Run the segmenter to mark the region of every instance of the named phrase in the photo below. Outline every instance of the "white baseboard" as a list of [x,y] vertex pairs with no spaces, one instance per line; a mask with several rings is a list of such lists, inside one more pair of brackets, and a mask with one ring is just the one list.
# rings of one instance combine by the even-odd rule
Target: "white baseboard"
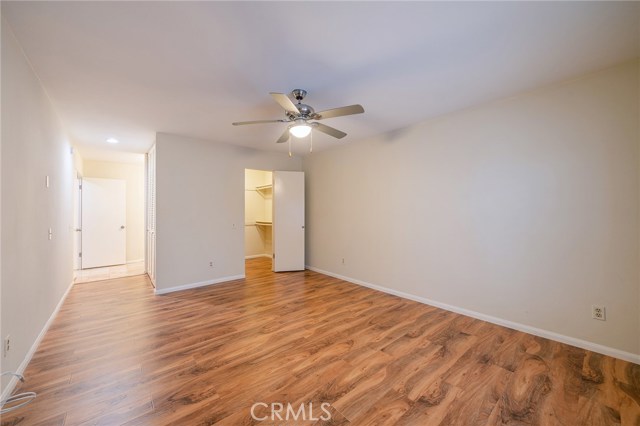
[[126,264],[139,263],[144,261],[144,259],[138,259],[136,260],[126,261]]
[[259,254],[257,255],[253,255],[245,256],[245,259],[250,259],[259,258],[263,257],[268,258],[270,259],[272,256],[268,254]]
[[313,271],[359,285],[393,295],[446,310],[485,321],[502,326],[559,342],[574,346],[634,363],[640,364],[640,354],[635,354],[595,343],[572,337],[546,330],[488,315],[425,298],[385,287],[368,283],[364,281],[340,275],[311,266],[307,265],[306,268]]
[[[53,322],[74,284],[73,280],[72,282],[68,287],[52,313],[34,342],[21,363],[15,373],[22,375],[37,350],[39,345]],[[18,381],[17,377],[12,377],[6,387],[2,392],[0,399],[4,400],[12,394]]]
[[147,270],[145,273],[149,279],[154,289],[156,288],[156,286],[155,279],[151,277],[151,276]]
[[162,289],[155,288],[155,294],[158,295],[169,293],[201,287],[207,286],[240,279],[244,279],[246,275],[242,274],[241,275],[229,276],[216,279],[199,282]]

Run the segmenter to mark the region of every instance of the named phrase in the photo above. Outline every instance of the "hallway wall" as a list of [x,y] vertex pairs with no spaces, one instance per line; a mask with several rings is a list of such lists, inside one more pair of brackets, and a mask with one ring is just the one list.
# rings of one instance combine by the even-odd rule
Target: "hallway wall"
[[[11,336],[11,349],[2,360],[2,371],[19,371],[25,367],[48,321],[59,306],[72,282],[72,238],[73,234],[72,197],[74,170],[70,144],[53,106],[22,52],[7,23],[3,19],[1,43],[1,107],[2,111],[1,188],[1,331],[2,341]],[[3,392],[10,391],[8,378],[3,378],[2,385]],[[49,188],[45,185],[49,176]]]

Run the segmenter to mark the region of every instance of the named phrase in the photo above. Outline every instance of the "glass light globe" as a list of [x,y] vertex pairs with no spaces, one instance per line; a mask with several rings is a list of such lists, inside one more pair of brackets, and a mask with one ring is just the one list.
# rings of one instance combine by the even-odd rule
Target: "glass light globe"
[[312,130],[310,126],[305,123],[306,124],[300,124],[293,126],[289,129],[290,134],[298,138],[303,138],[309,135],[311,131]]

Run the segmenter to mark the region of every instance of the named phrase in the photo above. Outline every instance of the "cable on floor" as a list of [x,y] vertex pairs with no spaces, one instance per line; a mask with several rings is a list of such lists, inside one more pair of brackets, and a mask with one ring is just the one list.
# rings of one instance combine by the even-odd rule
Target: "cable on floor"
[[[25,406],[30,403],[36,398],[37,394],[34,392],[23,392],[18,394],[10,396],[4,399],[0,400],[0,415],[5,414],[18,409]],[[4,372],[0,376],[4,376],[9,375],[17,378],[21,382],[25,383],[24,377],[20,374],[12,372]]]

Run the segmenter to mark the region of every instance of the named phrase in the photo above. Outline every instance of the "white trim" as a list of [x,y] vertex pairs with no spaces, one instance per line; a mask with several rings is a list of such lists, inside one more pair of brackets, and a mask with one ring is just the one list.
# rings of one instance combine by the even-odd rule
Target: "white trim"
[[425,298],[352,278],[340,275],[311,266],[307,265],[306,268],[310,270],[382,292],[440,308],[446,310],[492,323],[548,339],[567,344],[634,363],[640,364],[640,354],[635,354],[595,343],[572,337],[546,330],[488,315],[474,311]]
[[126,261],[126,264],[128,264],[144,262],[145,259],[143,258],[140,259],[128,261]]
[[230,276],[216,279],[199,282],[162,289],[155,288],[155,294],[159,295],[179,291],[201,287],[217,284],[221,283],[245,278],[244,274],[240,275]]
[[[72,282],[68,287],[44,326],[27,353],[15,373],[19,374],[23,374],[30,361],[37,350],[39,345],[46,334],[46,333],[53,322],[75,282]],[[0,399],[4,400],[12,394],[18,381],[17,377],[12,377],[6,387],[2,392]]]
[[145,274],[149,279],[154,289],[156,288],[155,280],[152,278],[148,271],[145,271]]
[[253,255],[245,256],[245,259],[251,259],[264,257],[265,258],[271,258],[272,256],[268,254],[263,254]]

